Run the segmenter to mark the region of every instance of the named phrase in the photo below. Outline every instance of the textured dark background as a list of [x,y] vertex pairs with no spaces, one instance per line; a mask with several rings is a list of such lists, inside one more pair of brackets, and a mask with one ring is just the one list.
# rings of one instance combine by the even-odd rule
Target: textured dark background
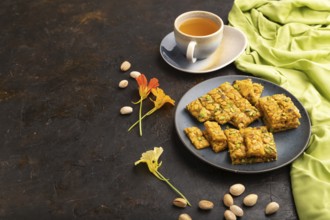
[[[129,73],[123,73],[118,69],[122,61],[129,60],[132,64],[132,69],[145,73],[148,78],[157,77],[160,81],[160,87],[177,102],[188,89],[203,80],[222,75],[241,74],[233,64],[210,74],[196,75],[180,72],[167,65],[159,55],[159,45],[163,37],[172,30],[173,20],[181,13],[191,10],[207,10],[220,15],[227,24],[227,16],[233,4],[231,0],[180,1],[130,0],[113,1],[105,0],[90,1],[86,0],[1,0],[0,5],[0,205],[0,219],[177,219],[180,213],[187,212],[195,219],[222,219],[225,208],[221,200],[231,184],[239,182],[246,185],[246,194],[255,193],[260,196],[256,207],[244,208],[246,214],[242,219],[297,219],[290,185],[289,166],[268,173],[249,175],[230,173],[210,166],[199,160],[184,147],[175,132],[174,123],[175,107],[166,106],[145,120],[143,126],[144,135],[139,137],[137,128],[127,133],[127,128],[137,120],[138,106],[134,106],[134,113],[127,116],[119,115],[119,109],[125,105],[130,105],[139,98],[135,81],[129,77]],[[151,149],[155,146],[162,146],[164,150],[160,171],[187,196],[193,206],[183,210],[170,205],[177,195],[164,183],[152,176],[145,165],[134,166],[134,162],[140,158],[142,152]],[[274,199],[282,206],[275,215],[265,217],[263,210],[266,204]],[[201,198],[215,202],[215,208],[208,212],[200,211],[196,205]],[[130,84],[127,89],[118,89],[118,82],[127,78]],[[234,199],[236,204],[242,205],[243,196]],[[151,107],[150,102],[146,101],[143,109]]]

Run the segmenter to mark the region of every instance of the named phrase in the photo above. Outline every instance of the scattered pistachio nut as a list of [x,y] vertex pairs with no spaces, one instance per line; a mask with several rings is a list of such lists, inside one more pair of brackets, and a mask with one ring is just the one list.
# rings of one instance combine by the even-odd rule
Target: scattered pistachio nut
[[137,71],[131,71],[130,74],[131,77],[135,79],[136,78],[141,75],[141,73]]
[[244,212],[242,208],[237,205],[231,205],[230,207],[230,211],[231,211],[238,217],[242,217],[244,214]]
[[235,214],[230,210],[226,210],[224,213],[224,216],[226,220],[236,220],[237,219]]
[[126,71],[130,69],[131,65],[131,63],[127,61],[125,61],[121,64],[120,68],[122,71]]
[[229,207],[234,204],[234,202],[233,198],[230,194],[226,193],[228,194],[225,194],[223,198],[223,202],[225,206]]
[[247,206],[251,206],[250,207],[255,205],[256,204],[258,199],[258,195],[254,194],[250,194],[246,196],[243,200],[243,204]]
[[121,80],[119,83],[119,87],[122,88],[126,88],[128,85],[128,81],[126,80]]
[[198,205],[200,209],[205,210],[209,210],[213,209],[214,205],[213,202],[206,200],[201,200]]
[[123,115],[130,114],[133,112],[133,108],[129,106],[125,106],[120,109],[120,113]]
[[180,215],[178,219],[179,220],[192,220],[192,219],[188,214],[184,213],[180,214]]
[[265,210],[265,214],[268,215],[270,215],[278,211],[279,209],[279,204],[276,202],[271,202],[266,206]]
[[245,190],[245,186],[243,184],[237,183],[239,184],[235,184],[231,186],[229,190],[231,194],[231,195],[236,196],[238,196],[242,194]]
[[173,205],[174,205],[181,208],[185,208],[187,205],[187,201],[185,199],[181,198],[175,198],[173,201]]

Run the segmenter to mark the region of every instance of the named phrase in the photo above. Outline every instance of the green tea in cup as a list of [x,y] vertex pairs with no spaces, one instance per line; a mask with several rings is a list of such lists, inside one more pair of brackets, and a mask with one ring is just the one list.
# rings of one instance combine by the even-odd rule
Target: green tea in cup
[[213,54],[220,45],[222,40],[223,35],[224,25],[222,19],[218,16],[210,12],[204,11],[190,11],[180,15],[175,19],[174,26],[174,33],[175,39],[177,46],[180,50],[186,57],[189,62],[193,63],[200,59],[204,59],[208,57]]

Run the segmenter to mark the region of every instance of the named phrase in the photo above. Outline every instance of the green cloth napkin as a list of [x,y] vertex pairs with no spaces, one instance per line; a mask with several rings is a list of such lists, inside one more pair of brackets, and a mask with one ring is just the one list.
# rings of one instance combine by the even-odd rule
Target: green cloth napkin
[[[300,220],[330,220],[330,214],[330,0],[236,0],[229,14],[229,24],[241,30],[246,34],[249,44],[245,52],[235,62],[238,69],[266,79],[278,84],[290,91],[301,101],[308,112],[312,123],[312,135],[307,150],[291,165],[291,181],[294,200]],[[285,210],[286,206],[281,208]]]

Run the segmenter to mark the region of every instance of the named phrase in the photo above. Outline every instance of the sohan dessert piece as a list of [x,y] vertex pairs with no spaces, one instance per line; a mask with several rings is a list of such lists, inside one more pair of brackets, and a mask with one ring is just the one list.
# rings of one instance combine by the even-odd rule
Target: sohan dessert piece
[[215,141],[219,141],[226,140],[226,136],[225,138],[223,131],[218,123],[213,121],[206,121],[205,123],[204,121],[205,131],[208,134],[209,140]]
[[209,142],[212,149],[215,153],[218,153],[225,150],[226,148],[227,150],[227,142],[226,140],[220,141],[211,141],[209,136],[208,135],[204,130],[203,133],[205,137]]
[[199,99],[195,99],[197,100],[194,100],[187,105],[186,108],[190,113],[193,117],[194,117],[200,122],[204,122],[208,120],[210,120],[211,116],[211,112],[205,108],[202,104]]
[[260,129],[262,134],[262,139],[264,146],[265,153],[264,157],[266,161],[272,161],[277,160],[277,150],[276,145],[273,134],[270,131],[269,133],[266,126],[259,126],[261,127],[257,127],[257,129]]
[[197,127],[196,127],[192,126],[194,127],[189,127],[184,129],[184,131],[190,140],[193,145],[194,145],[196,149],[202,149],[210,146],[210,144],[207,139],[203,136],[203,132]]
[[267,96],[260,98],[258,104],[263,114],[263,120],[267,127],[269,131],[273,132],[277,132],[296,128],[300,125],[300,121],[301,115],[298,108],[294,104],[290,98],[283,94],[276,94],[271,96]]
[[246,79],[233,81],[233,87],[246,99],[253,105],[257,105],[255,104],[257,103],[259,98],[260,98],[264,88],[263,85],[262,85],[258,83],[253,83],[252,79],[248,78]]
[[242,133],[244,140],[246,144],[247,154],[247,160],[249,163],[253,163],[268,162],[272,161],[277,160],[277,153],[275,141],[272,133],[268,132],[267,127],[265,126],[262,126],[258,127],[250,127],[242,129],[239,131]]
[[204,108],[208,110],[210,113],[209,121],[210,120],[215,120],[215,115],[222,110],[219,104],[215,102],[213,98],[208,94],[206,94],[199,97],[200,102]]
[[233,128],[229,128],[225,130],[224,131],[224,132],[227,138],[227,142],[230,156],[232,164],[245,164],[247,159],[246,152],[246,148],[243,137],[239,130]]
[[204,123],[205,129],[203,133],[206,138],[209,142],[213,150],[213,151],[217,153],[226,149],[227,149],[227,139],[223,131],[217,122],[211,121],[207,121]]
[[230,128],[225,130],[224,132],[227,138],[228,147],[231,160],[233,164],[246,164],[266,162],[277,160],[277,153],[275,141],[272,133],[268,132],[267,127],[265,126],[258,127],[251,127],[240,129],[241,130]]
[[240,115],[238,119],[231,120],[231,122],[235,127],[242,128],[246,127],[261,116],[261,115],[258,109],[254,106],[237,91],[229,82],[222,83],[219,87],[227,97],[233,101],[235,105],[239,108],[241,112],[242,112],[247,116]]
[[248,127],[248,128],[241,129],[240,131],[243,136],[246,146],[246,151],[247,157],[252,157],[263,158],[265,154],[264,146],[262,138],[262,133],[260,129],[256,129],[252,127]]
[[208,92],[208,93],[213,99],[214,101],[220,105],[220,109],[214,114],[214,119],[220,124],[224,124],[228,122],[232,119],[234,115],[240,112],[240,111],[236,106],[233,101],[228,98],[219,88],[215,88]]
[[233,125],[237,128],[244,128],[248,126],[248,125],[252,123],[252,122],[251,118],[247,116],[244,112],[239,112],[237,113],[233,116],[229,122],[229,123]]

